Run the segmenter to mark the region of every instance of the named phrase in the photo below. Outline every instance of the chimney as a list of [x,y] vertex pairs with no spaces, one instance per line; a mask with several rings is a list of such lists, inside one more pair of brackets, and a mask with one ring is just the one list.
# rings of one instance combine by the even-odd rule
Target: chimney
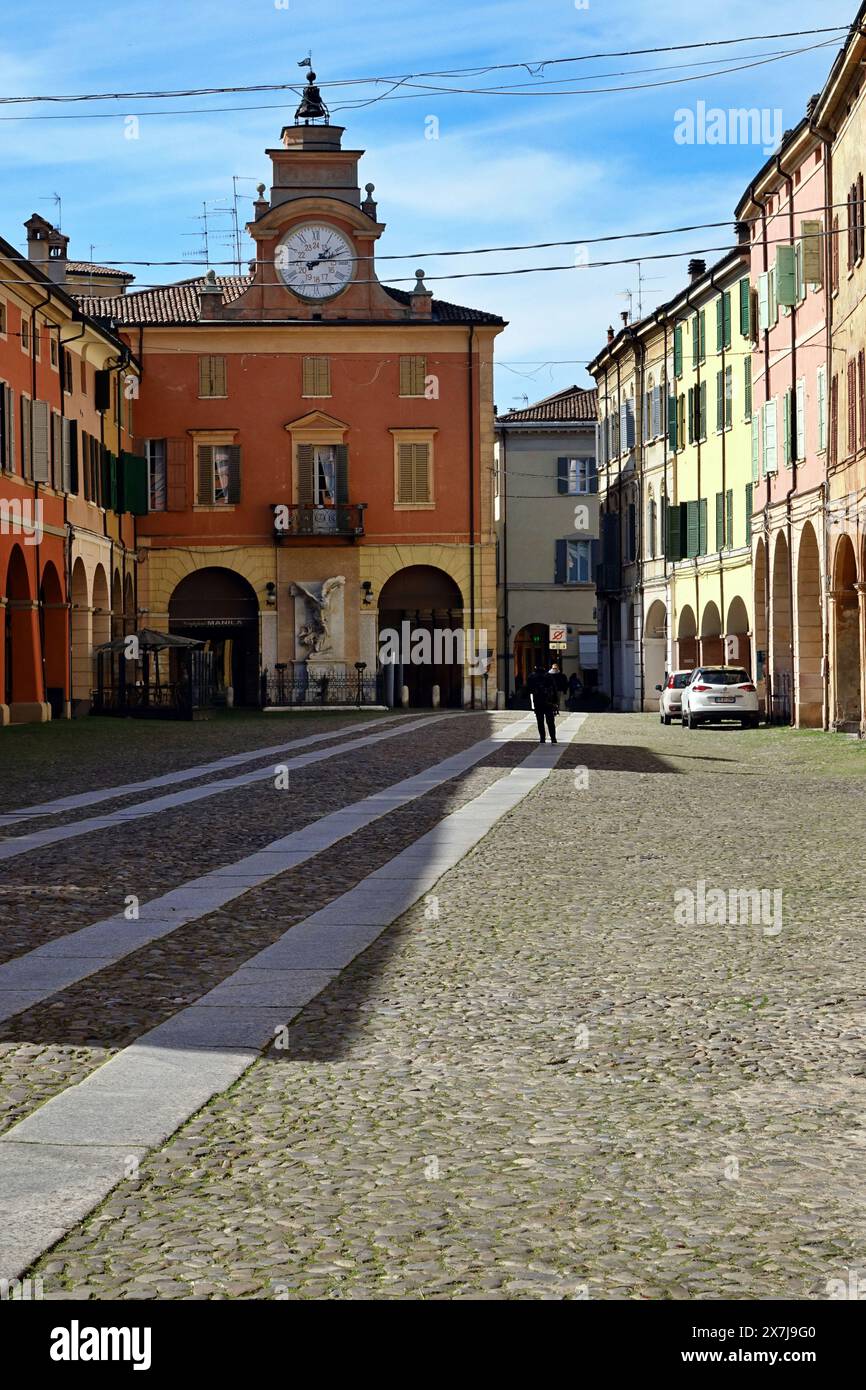
[[424,273],[423,269],[416,269],[416,283],[410,295],[410,309],[412,318],[432,318],[432,292],[427,289],[424,283]]
[[628,327],[630,315],[628,310],[621,311],[621,318],[624,326]]
[[706,261],[700,258],[696,258],[689,261],[688,266],[688,272],[690,280],[693,283],[703,277],[706,273]]
[[216,280],[215,271],[209,270],[199,290],[199,316],[201,320],[214,319],[219,317],[223,306],[223,298],[222,291]]
[[63,286],[66,278],[67,252],[69,238],[38,214],[34,213],[24,224],[27,234],[27,251],[28,259],[56,284]]
[[615,338],[615,333],[614,329],[612,325],[609,325],[607,332],[607,338],[608,344],[614,343]]

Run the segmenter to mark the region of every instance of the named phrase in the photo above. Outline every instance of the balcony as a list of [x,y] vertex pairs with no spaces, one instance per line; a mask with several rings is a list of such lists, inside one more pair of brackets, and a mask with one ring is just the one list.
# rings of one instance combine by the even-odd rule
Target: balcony
[[275,541],[282,542],[294,540],[352,541],[364,535],[364,513],[367,503],[349,503],[330,506],[306,504],[272,504]]

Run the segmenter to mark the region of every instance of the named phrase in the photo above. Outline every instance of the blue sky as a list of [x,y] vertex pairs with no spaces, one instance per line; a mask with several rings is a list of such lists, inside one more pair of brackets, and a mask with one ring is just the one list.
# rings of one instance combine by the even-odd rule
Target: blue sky
[[[442,260],[418,252],[587,237],[731,218],[737,199],[766,156],[760,146],[677,144],[676,111],[697,106],[781,109],[783,129],[799,121],[809,95],[821,87],[838,45],[830,35],[705,52],[728,68],[745,55],[830,42],[830,46],[736,73],[701,73],[692,81],[638,91],[538,97],[425,94],[338,113],[349,146],[366,149],[361,182],[374,181],[381,219],[388,223],[379,251],[409,256],[378,268],[382,279],[410,276],[421,263],[429,275],[573,262],[569,248]],[[570,0],[425,0],[206,0],[152,0],[135,5],[93,0],[85,6],[46,0],[41,6],[7,8],[0,38],[0,92],[11,95],[196,87],[304,80],[297,62],[311,50],[321,81],[560,57],[851,23],[857,0],[824,0],[820,6],[783,0],[725,0],[724,6],[701,6],[686,0],[591,0],[585,8]],[[65,116],[62,120],[0,120],[0,235],[23,249],[23,221],[33,210],[53,219],[52,194],[60,194],[72,258],[99,260],[179,259],[196,249],[202,202],[230,204],[233,175],[243,176],[242,222],[257,181],[271,182],[264,149],[275,144],[297,101],[291,94],[264,95],[1,109],[0,115]],[[636,313],[638,276],[635,266],[590,267],[554,273],[430,282],[439,296],[502,314],[511,326],[498,340],[497,403],[502,410],[587,378],[582,364],[602,347],[606,329],[632,301]],[[721,230],[589,250],[589,259],[675,250],[678,258],[644,264],[644,311],[680,286],[691,254],[728,243]],[[542,75],[573,78],[565,86],[594,88],[693,77],[695,70],[635,71],[688,62],[687,53],[593,61]],[[181,268],[134,271],[141,282],[182,278]],[[125,139],[124,117],[140,112],[138,139]],[[206,114],[148,115],[148,111],[205,106]],[[232,255],[226,243],[212,242],[211,261]],[[325,93],[332,107],[349,98],[345,90]],[[215,107],[244,105],[272,108],[218,112]],[[438,139],[427,138],[433,116],[438,122]],[[509,81],[530,81],[527,73],[502,75]],[[108,119],[67,118],[107,112]]]

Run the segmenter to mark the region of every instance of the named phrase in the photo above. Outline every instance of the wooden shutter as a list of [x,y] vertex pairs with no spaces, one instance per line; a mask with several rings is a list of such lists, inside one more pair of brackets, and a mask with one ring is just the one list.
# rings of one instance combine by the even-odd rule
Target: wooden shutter
[[671,451],[676,452],[678,445],[677,408],[677,399],[675,395],[669,395],[668,400],[668,446]]
[[52,445],[51,476],[52,486],[59,490],[62,485],[63,431],[63,418],[58,412],[52,412],[51,422],[52,428]]
[[723,431],[725,422],[725,400],[724,389],[725,387],[724,374],[721,370],[716,373],[717,399],[716,403],[717,407],[717,430]]
[[753,408],[752,381],[752,366],[751,357],[747,356],[744,360],[744,395],[745,417],[748,421],[752,418]]
[[302,395],[311,397],[324,396],[330,396],[331,392],[330,381],[330,359],[325,356],[307,356],[303,358],[302,383]]
[[196,451],[196,504],[201,505],[208,505],[214,503],[214,455],[213,446],[203,445],[198,445]]
[[400,357],[400,396],[423,396],[425,392],[426,368],[426,357],[405,355]]
[[725,428],[731,428],[733,424],[733,366],[728,366],[725,370]]
[[751,335],[751,288],[749,279],[745,278],[739,282],[739,311],[741,336],[748,339]]
[[349,499],[348,468],[348,446],[339,444],[335,449],[336,463],[336,495],[335,500],[338,505],[344,505],[348,503]]
[[236,504],[240,502],[241,484],[241,446],[233,445],[225,449],[228,465],[228,476],[227,499],[228,504]]
[[778,469],[777,450],[777,409],[776,400],[774,399],[766,403],[764,410],[764,473],[776,473]]
[[796,254],[794,245],[778,245],[776,253],[776,304],[794,308],[797,302]]
[[563,539],[555,541],[555,565],[554,584],[565,584],[567,575],[567,541]]
[[751,425],[752,427],[752,476],[753,482],[758,482],[760,474],[760,416],[759,412],[755,412],[752,417]]
[[181,511],[187,509],[187,467],[186,442],[183,437],[166,439],[166,511]]
[[676,324],[674,331],[674,377],[681,377],[683,370],[683,328],[682,324]]
[[751,539],[752,529],[753,493],[753,483],[748,483],[745,490],[746,496],[746,544],[750,543]]
[[0,466],[10,472],[16,472],[15,437],[15,419],[14,394],[10,386],[4,384],[0,390],[0,410],[2,410],[2,453],[0,457]]
[[558,494],[568,494],[569,467],[569,462],[568,458],[562,457],[557,458],[557,488]]
[[730,349],[732,342],[732,296],[731,291],[726,291],[723,296],[722,302],[723,310],[723,343],[725,348]]
[[[859,443],[862,448],[866,443],[866,357],[862,348],[858,354],[858,379],[859,401]],[[805,387],[802,381],[799,386]]]
[[50,409],[47,402],[37,400],[32,403],[32,428],[33,480],[43,483],[50,483]]
[[588,480],[588,492],[597,494],[599,489],[597,464],[595,459],[592,458],[587,460]]
[[770,308],[769,273],[760,274],[758,285],[759,315],[759,328],[762,333],[768,331],[770,324]]
[[226,395],[226,360],[224,356],[212,355],[201,355],[199,359],[199,397],[222,397]]
[[689,501],[687,505],[687,526],[686,553],[689,558],[695,558],[699,553],[699,509],[697,501]]
[[314,502],[315,492],[315,467],[314,446],[310,444],[300,444],[297,448],[297,497],[299,505],[312,506]]
[[414,479],[413,456],[413,445],[401,443],[398,446],[398,502],[405,504],[414,502],[413,487]]
[[724,310],[724,297],[722,294],[716,302],[716,325],[717,329],[716,342],[716,349],[718,353],[722,352],[725,346],[724,337],[724,323],[725,319]]
[[695,406],[695,387],[688,387],[688,442],[691,443],[695,441],[695,421],[696,417]]
[[701,441],[707,437],[707,385],[706,381],[701,381],[698,393],[698,407],[699,411],[698,422],[698,437]]
[[725,498],[723,492],[718,492],[716,496],[715,519],[715,550],[720,551],[724,548],[725,534]]
[[61,460],[61,486],[64,492],[69,493],[73,490],[71,484],[71,429],[73,422],[68,417],[64,417],[62,421]]
[[699,527],[698,554],[703,555],[707,554],[708,542],[707,499],[704,498],[699,500],[698,509]]
[[726,549],[733,549],[733,490],[729,489],[726,494],[726,510],[725,541]]
[[430,472],[430,446],[426,443],[414,444],[415,501],[421,503],[429,503],[432,494]]

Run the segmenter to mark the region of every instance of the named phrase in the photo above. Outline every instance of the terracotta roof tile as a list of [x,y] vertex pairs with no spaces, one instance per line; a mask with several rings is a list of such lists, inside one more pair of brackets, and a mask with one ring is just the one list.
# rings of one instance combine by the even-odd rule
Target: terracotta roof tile
[[584,389],[575,385],[564,389],[529,406],[508,412],[498,417],[498,423],[578,423],[595,421],[598,416],[598,391],[592,388]]
[[[119,325],[183,324],[200,322],[198,289],[203,283],[203,277],[147,290],[134,291],[118,297],[100,297],[75,294],[81,309],[90,316],[112,320]],[[505,320],[486,312],[451,304],[434,298],[432,306],[433,322],[451,322],[503,324]],[[252,282],[252,276],[217,276],[217,283],[222,291],[224,302],[230,303],[244,293]],[[401,304],[409,305],[409,292],[382,285],[387,294]]]
[[76,275],[88,275],[93,274],[105,277],[133,281],[135,276],[116,267],[108,267],[89,262],[67,261],[66,268],[67,272]]

